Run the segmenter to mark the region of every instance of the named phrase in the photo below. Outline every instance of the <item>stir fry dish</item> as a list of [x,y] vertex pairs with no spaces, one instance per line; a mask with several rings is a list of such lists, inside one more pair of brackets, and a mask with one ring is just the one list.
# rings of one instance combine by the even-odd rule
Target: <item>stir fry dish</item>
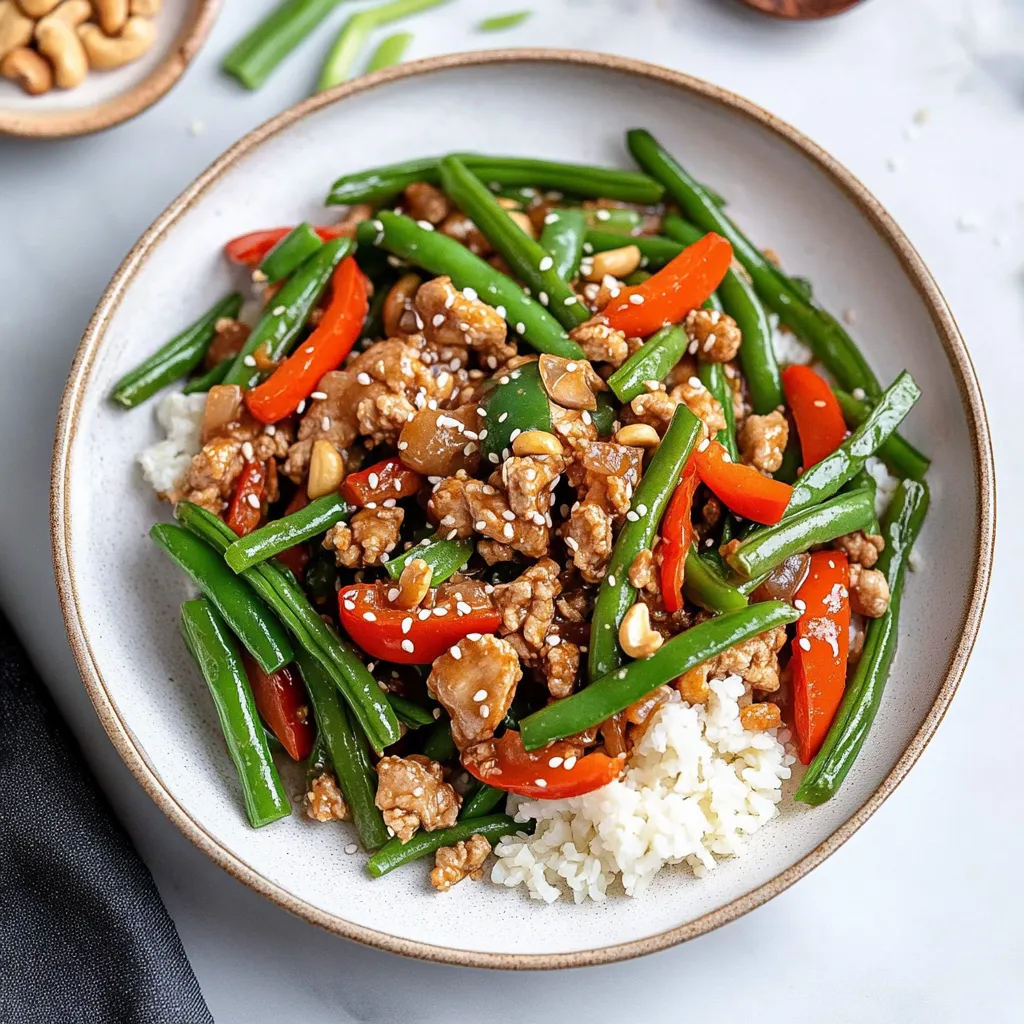
[[157,406],[167,438],[139,455],[146,478],[173,507],[175,522],[154,525],[151,539],[193,582],[198,595],[181,606],[181,634],[210,690],[253,828],[292,813],[278,764],[305,764],[305,813],[317,822],[346,821],[338,842],[350,855],[364,849],[372,877],[433,855],[432,885],[445,891],[466,877],[489,879],[546,901],[641,893],[665,864],[685,864],[700,876],[780,812],[785,781],[802,772],[794,800],[813,807],[831,799],[849,774],[879,710],[897,643],[905,576],[928,505],[927,458],[897,432],[921,393],[906,371],[884,387],[841,323],[816,303],[810,283],[787,274],[732,223],[722,198],[692,177],[646,130],[626,136],[637,171],[468,154],[412,161],[339,178],[326,202],[344,209],[336,224],[259,230],[225,245],[253,297],[231,293],[115,385],[112,398],[128,409],[184,378]]

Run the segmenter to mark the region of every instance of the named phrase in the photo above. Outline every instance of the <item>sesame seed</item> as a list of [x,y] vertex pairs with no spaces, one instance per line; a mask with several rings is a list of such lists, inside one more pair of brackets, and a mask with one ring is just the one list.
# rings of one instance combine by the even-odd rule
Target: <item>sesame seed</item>
[[614,574],[609,574],[607,578],[608,585],[614,587],[616,584],[616,578]]
[[572,551],[574,552],[578,551],[579,546],[577,541],[571,537],[566,537],[565,542],[566,546]]
[[457,529],[453,529],[447,534],[446,539],[449,540],[454,540],[458,533]]
[[399,588],[395,587],[388,590],[387,595],[389,602],[394,602],[400,592]]
[[648,508],[645,504],[641,503],[637,507],[637,512],[641,517],[646,515],[648,511]]
[[515,428],[510,434],[510,441],[514,441],[522,432],[521,428]]
[[560,219],[558,214],[555,212],[549,212],[544,219],[544,223],[547,225],[551,225],[559,222]]
[[794,608],[802,612],[806,610],[806,603],[800,599],[796,599],[793,603]]
[[456,607],[458,615],[467,615],[472,613],[472,607],[466,601],[457,601]]
[[563,768],[566,770],[571,770],[575,767],[577,760],[576,755],[571,755],[570,757],[566,758],[563,764]]
[[543,257],[540,261],[538,267],[541,272],[545,272],[551,269],[554,264],[553,258],[549,255]]
[[516,332],[521,335],[524,335],[526,331],[526,326],[523,322],[518,322],[515,326]]
[[496,453],[492,452],[488,454],[488,458],[491,463],[497,465],[500,461],[499,457]]
[[296,407],[296,414],[302,414],[306,408],[306,404],[305,400],[301,400]]
[[535,784],[542,789],[547,787],[547,781],[541,778],[535,779]]
[[488,696],[488,693],[486,689],[480,689],[474,694],[473,699],[475,703],[480,703],[486,700]]
[[825,400],[819,400],[814,400],[813,405],[817,408],[825,408],[827,404]]
[[563,763],[564,759],[558,756],[553,756],[555,757],[550,758],[548,763],[549,767],[554,768],[560,767]]
[[704,390],[704,385],[697,376],[691,376],[688,381],[689,385],[696,390]]
[[256,367],[256,362],[255,357],[251,355],[247,355],[243,357],[243,363],[248,367]]
[[805,637],[801,637],[799,641],[799,646],[805,651],[811,651],[811,644],[809,640]]
[[479,532],[483,532],[487,525],[485,520],[479,520],[474,523],[474,529]]
[[346,610],[349,611],[354,611],[356,606],[354,602],[350,600],[345,600],[343,603]]
[[509,540],[514,539],[515,534],[514,529],[511,523],[505,523],[502,530],[502,536]]
[[626,518],[631,522],[635,522],[639,521],[640,517],[635,511],[630,510],[626,514]]
[[363,613],[364,620],[372,622],[376,621],[376,615],[372,611],[368,611]]
[[426,231],[433,231],[435,226],[426,220],[420,220],[416,222],[420,228]]
[[635,293],[629,296],[629,303],[635,305],[639,305],[643,304],[645,300],[644,296],[640,294]]
[[369,375],[365,372],[360,372],[357,376],[357,382],[361,385],[366,386],[371,383],[371,379]]
[[471,641],[478,641],[482,639],[482,634],[478,632],[475,632],[467,634],[467,639]]
[[245,441],[242,446],[242,451],[243,457],[247,460],[252,461],[254,457],[254,450],[250,441]]
[[314,400],[324,400],[328,397],[326,392],[320,391],[315,391],[311,393],[310,398]]
[[547,293],[543,291],[541,291],[538,296],[540,303],[545,306],[549,305],[549,297]]
[[515,513],[510,510],[504,510],[502,513],[502,518],[510,522],[514,521],[516,517]]
[[278,316],[283,315],[287,308],[283,305],[278,305],[273,308],[272,313],[273,315]]
[[698,444],[697,448],[698,452],[704,452],[709,448],[710,444],[710,439],[705,438]]
[[605,209],[598,209],[596,212],[596,219],[603,221],[607,221],[611,219],[611,214],[609,210]]
[[431,613],[431,609],[422,609],[417,613],[417,617],[420,621],[424,621],[430,618]]
[[502,412],[497,419],[500,424],[506,420],[508,416],[508,412]]
[[402,650],[408,653],[413,653],[415,649],[413,642],[407,639],[404,639],[401,644]]
[[372,489],[376,489],[379,485],[379,477],[377,473],[370,473],[368,477],[368,481]]
[[403,634],[409,633],[412,627],[414,619],[410,616],[406,616],[401,623],[401,627]]
[[550,647],[557,647],[561,643],[561,639],[560,635],[556,634],[550,634],[546,639]]
[[432,715],[435,720],[440,719],[442,712],[441,708],[433,708]]
[[330,431],[332,422],[330,417],[324,416],[321,420],[321,426],[323,431]]
[[505,319],[507,315],[507,311],[505,305],[500,305],[495,307],[495,311],[500,318]]
[[440,617],[446,616],[449,611],[448,607],[440,606],[432,609],[433,615]]

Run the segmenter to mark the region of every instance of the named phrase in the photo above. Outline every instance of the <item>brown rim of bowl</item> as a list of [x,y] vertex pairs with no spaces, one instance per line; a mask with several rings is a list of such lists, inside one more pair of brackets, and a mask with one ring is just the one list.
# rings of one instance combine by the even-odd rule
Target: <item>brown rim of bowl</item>
[[144,79],[125,91],[95,106],[48,113],[43,111],[0,109],[0,135],[39,139],[68,137],[94,133],[131,119],[155,103],[175,84],[201,48],[214,24],[221,5],[221,0],[193,0],[190,11],[179,31],[177,40],[161,62]]
[[[386,69],[310,98],[256,128],[222,155],[154,221],[120,266],[93,314],[73,363],[60,408],[52,467],[51,532],[56,583],[71,646],[94,707],[118,752],[154,801],[188,838],[231,875],[280,906],[329,931],[376,948],[433,961],[465,966],[511,969],[548,969],[605,964],[652,953],[701,935],[731,921],[778,895],[833,853],[863,825],[903,779],[930,740],[949,705],[966,666],[981,620],[991,572],[995,532],[994,479],[991,445],[983,401],[967,349],[942,295],[915,249],[878,202],[850,172],[794,128],[742,97],[685,74],[631,59],[570,50],[526,49],[452,54]],[[976,542],[977,574],[966,605],[959,639],[934,705],[893,769],[867,801],[842,826],[796,864],[726,906],[665,932],[630,942],[561,954],[488,953],[446,948],[385,934],[329,914],[271,883],[194,821],[163,785],[154,767],[114,708],[80,620],[74,571],[70,561],[69,455],[77,428],[83,393],[106,328],[137,271],[164,234],[203,193],[249,151],[309,113],[344,98],[398,80],[458,67],[521,62],[555,63],[601,68],[669,84],[716,102],[767,127],[819,166],[854,202],[897,257],[929,309],[961,394],[974,442],[974,470],[980,497]]]

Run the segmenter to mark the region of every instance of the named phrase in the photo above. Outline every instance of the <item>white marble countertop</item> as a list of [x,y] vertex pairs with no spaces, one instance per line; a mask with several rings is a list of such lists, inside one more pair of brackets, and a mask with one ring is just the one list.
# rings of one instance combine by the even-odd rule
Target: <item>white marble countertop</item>
[[[567,1006],[602,1007],[601,1017],[648,1024],[768,1010],[768,1020],[903,1021],[1017,1020],[1024,989],[1018,924],[1024,912],[1017,859],[1024,837],[1021,790],[1007,781],[1022,762],[1014,708],[1021,700],[1013,653],[1024,603],[1010,567],[1022,564],[1024,544],[1012,510],[1024,493],[1015,435],[1024,362],[1024,177],[1024,10],[1018,0],[874,0],[847,17],[819,24],[786,24],[749,14],[729,0],[461,0],[418,19],[411,57],[485,46],[549,45],[607,50],[680,68],[743,93],[797,125],[845,162],[890,209],[930,264],[964,331],[986,396],[995,446],[1004,524],[988,610],[971,666],[945,722],[909,779],[853,840],[797,886],[746,918],[683,947],[629,964],[530,977],[465,970],[400,959],[329,936],[267,903],[212,865],[165,820],[121,763],[91,709],[64,638],[51,575],[46,517],[50,448],[57,403],[75,347],[97,298],[125,252],[159,211],[232,141],[309,90],[326,36],[310,41],[258,94],[245,93],[217,72],[219,58],[273,0],[228,3],[204,52],[171,94],[141,118],[99,136],[51,143],[0,140],[0,328],[5,364],[0,380],[0,566],[0,597],[74,728],[98,777],[154,874],[217,1022],[448,1022],[456,993],[463,1007],[494,1007],[501,1016],[548,1003],[563,1017]],[[480,16],[533,6],[535,17],[513,32],[483,36],[472,30]]]

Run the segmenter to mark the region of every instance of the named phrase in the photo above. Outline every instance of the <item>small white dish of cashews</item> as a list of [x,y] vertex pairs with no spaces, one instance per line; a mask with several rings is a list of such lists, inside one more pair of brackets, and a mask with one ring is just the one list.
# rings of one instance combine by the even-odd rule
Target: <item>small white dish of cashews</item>
[[202,45],[216,17],[221,0],[0,0],[0,133],[30,137],[55,137],[84,134],[110,127],[140,113],[172,87]]

